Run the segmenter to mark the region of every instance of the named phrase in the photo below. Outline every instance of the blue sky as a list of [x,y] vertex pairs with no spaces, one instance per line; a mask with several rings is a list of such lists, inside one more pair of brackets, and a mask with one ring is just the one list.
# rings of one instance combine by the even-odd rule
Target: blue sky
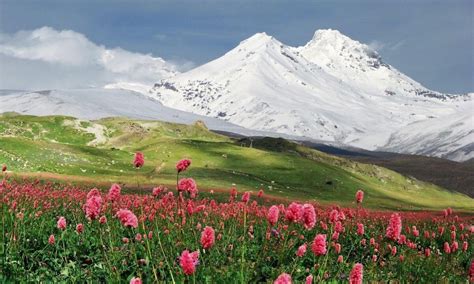
[[108,48],[120,47],[130,51],[154,55],[183,64],[190,61],[196,66],[220,56],[246,38],[257,32],[265,31],[284,43],[295,46],[302,45],[310,40],[315,30],[322,28],[337,29],[352,38],[376,47],[387,62],[431,89],[453,93],[474,91],[474,47],[473,0],[432,1],[424,0],[396,1],[381,0],[313,1],[100,1],[13,1],[1,0],[0,5],[0,33],[10,35],[22,30],[32,30],[45,26],[59,30],[68,29],[85,35],[90,41]]

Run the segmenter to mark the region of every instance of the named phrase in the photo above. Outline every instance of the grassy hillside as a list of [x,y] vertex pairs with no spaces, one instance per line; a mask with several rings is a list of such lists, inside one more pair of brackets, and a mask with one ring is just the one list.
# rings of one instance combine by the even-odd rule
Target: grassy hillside
[[343,149],[316,143],[304,142],[305,145],[314,149],[330,154],[364,163],[375,164],[415,178],[421,180],[432,183],[447,189],[460,192],[474,198],[474,165],[474,160],[470,160],[463,162],[457,162],[435,157],[384,152],[361,150],[363,149]]
[[[40,117],[5,114],[0,117],[0,163],[6,163],[14,173],[32,174],[40,172],[52,177],[62,177],[72,181],[121,182],[128,186],[165,184],[170,185],[175,183],[175,162],[183,157],[191,158],[194,164],[186,175],[194,177],[201,189],[226,189],[235,184],[239,190],[256,190],[263,188],[269,194],[296,199],[312,200],[322,203],[339,203],[347,205],[353,201],[355,192],[361,187],[367,194],[367,206],[375,208],[430,208],[437,209],[449,206],[469,210],[474,208],[474,199],[447,191],[433,185],[408,178],[385,168],[350,161],[325,154],[309,148],[277,140],[275,150],[271,146],[271,140],[259,148],[249,148],[245,142],[235,140],[210,132],[201,124],[190,126],[163,122],[130,120],[123,118],[112,118],[95,121],[81,121],[74,118],[61,116]],[[141,170],[135,170],[131,164],[134,151],[141,151],[145,154],[146,164]]]

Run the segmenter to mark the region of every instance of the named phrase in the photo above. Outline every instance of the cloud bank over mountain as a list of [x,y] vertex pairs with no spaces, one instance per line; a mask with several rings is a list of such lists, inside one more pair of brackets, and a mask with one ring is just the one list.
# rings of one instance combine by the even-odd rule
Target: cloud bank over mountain
[[[161,58],[146,54],[130,52],[119,47],[110,49],[91,41],[81,33],[69,30],[59,30],[49,27],[44,27],[34,30],[22,31],[12,34],[0,34],[0,89],[26,89],[100,87],[111,83],[122,82],[132,82],[150,85],[159,78],[170,77],[180,70],[181,66],[166,61]],[[189,61],[182,64],[190,65]]]

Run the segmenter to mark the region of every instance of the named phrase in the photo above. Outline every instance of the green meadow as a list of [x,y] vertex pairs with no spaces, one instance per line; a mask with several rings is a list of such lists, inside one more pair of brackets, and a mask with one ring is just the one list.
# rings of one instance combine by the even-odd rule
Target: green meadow
[[[158,185],[173,186],[176,182],[175,162],[182,158],[190,158],[193,163],[184,176],[194,177],[202,193],[214,190],[219,193],[235,186],[240,191],[257,191],[262,188],[265,193],[280,198],[314,201],[323,204],[340,204],[348,207],[353,203],[355,192],[363,188],[367,197],[366,207],[378,209],[404,209],[408,210],[429,209],[437,210],[448,207],[470,211],[474,210],[474,199],[397,173],[378,166],[360,163],[328,155],[297,144],[277,139],[268,139],[264,147],[258,145],[251,148],[230,138],[211,132],[201,123],[185,125],[154,121],[142,121],[123,118],[108,118],[95,121],[88,121],[62,116],[37,117],[7,113],[0,116],[0,164],[5,163],[13,176],[60,180],[76,183],[100,184],[105,187],[112,182],[122,183],[125,188],[145,190]],[[138,170],[132,166],[133,155],[137,150],[145,154],[145,166]]]

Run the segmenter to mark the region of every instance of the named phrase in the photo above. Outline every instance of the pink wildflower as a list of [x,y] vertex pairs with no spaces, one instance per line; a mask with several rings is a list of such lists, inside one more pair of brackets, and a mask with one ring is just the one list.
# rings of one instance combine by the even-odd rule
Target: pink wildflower
[[386,237],[396,241],[400,238],[401,229],[402,227],[402,223],[400,215],[397,213],[393,213],[391,216],[390,220],[389,225],[386,230]]
[[116,184],[112,184],[112,185],[109,191],[107,198],[111,201],[117,201],[120,197],[121,189],[120,185]]
[[55,243],[55,236],[52,234],[51,234],[48,239],[48,243],[51,245],[54,245]]
[[157,196],[164,191],[164,190],[163,186],[160,186],[153,188],[152,193],[153,196]]
[[431,251],[430,248],[425,248],[424,252],[426,257],[429,257],[431,255]]
[[362,284],[363,282],[363,265],[359,263],[356,263],[350,273],[349,279],[349,283],[352,284]]
[[176,169],[178,173],[185,171],[191,164],[191,160],[187,159],[181,159],[176,165]]
[[444,245],[443,250],[444,248],[444,252],[447,254],[450,254],[451,252],[451,248],[448,242],[445,242]]
[[312,276],[311,274],[307,276],[305,282],[305,284],[312,284],[313,282],[313,274]]
[[122,224],[122,225],[131,227],[136,228],[138,227],[138,220],[134,213],[129,210],[125,209],[120,209],[116,214]]
[[87,218],[91,219],[95,219],[99,216],[101,208],[102,200],[102,198],[98,195],[93,195],[89,198],[88,198],[84,207],[84,210]]
[[307,248],[307,244],[305,242],[303,245],[299,246],[298,250],[297,250],[296,254],[298,257],[302,257],[306,252]]
[[316,220],[316,214],[313,205],[309,204],[304,204],[303,207],[303,213],[302,218],[305,229],[309,230],[313,228],[315,226]]
[[195,271],[198,264],[199,252],[197,251],[191,253],[187,250],[184,250],[181,255],[179,259],[179,263],[183,271],[186,275],[192,275]]
[[326,247],[326,235],[324,234],[317,234],[314,239],[311,247],[312,251],[316,256],[325,255],[327,250]]
[[356,193],[356,202],[358,203],[362,203],[364,196],[364,192],[362,190],[358,190]]
[[101,216],[99,220],[100,225],[101,224],[103,224],[107,223],[107,219],[106,216]]
[[291,276],[290,275],[286,273],[283,273],[278,276],[278,277],[274,282],[274,284],[291,284],[292,282]]
[[139,277],[135,277],[130,280],[130,284],[142,284],[142,281]]
[[241,201],[245,203],[249,202],[250,198],[250,192],[246,191],[248,192],[245,192],[242,196]]
[[274,205],[270,207],[267,214],[267,219],[271,226],[273,226],[277,223],[279,216],[279,208],[275,205]]
[[100,196],[100,191],[96,188],[94,188],[90,190],[87,195],[86,199],[89,199],[94,196]]
[[184,179],[180,179],[178,183],[178,190],[181,191],[185,191],[189,193],[192,198],[193,198],[196,196],[197,192],[198,191],[196,182],[191,178],[182,178]]
[[57,222],[57,228],[61,230],[65,230],[67,225],[67,223],[65,217],[60,217]]
[[136,152],[134,158],[133,165],[137,168],[141,168],[144,164],[145,160],[144,162],[144,157],[143,153],[139,152]]
[[215,232],[213,228],[208,226],[206,226],[201,234],[201,245],[202,245],[204,249],[208,249],[212,247],[214,245],[215,239]]
[[299,222],[301,219],[303,215],[303,206],[300,204],[293,202],[287,207],[287,208],[285,212],[285,218],[290,222]]
[[360,223],[358,223],[357,226],[357,234],[360,235],[364,235],[364,225]]
[[84,228],[82,223],[80,223],[76,225],[76,231],[79,235],[80,234],[83,232]]

